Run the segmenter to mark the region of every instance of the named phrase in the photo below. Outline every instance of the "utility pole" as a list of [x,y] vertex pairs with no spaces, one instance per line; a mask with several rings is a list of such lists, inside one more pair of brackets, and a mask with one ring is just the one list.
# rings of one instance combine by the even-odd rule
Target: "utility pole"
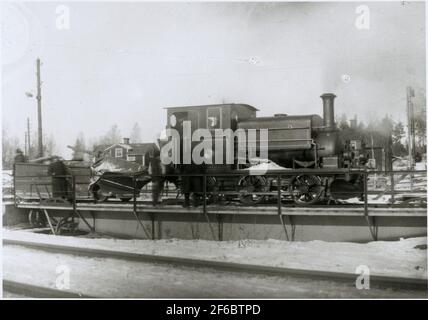
[[30,135],[31,137],[30,124],[30,120],[28,116],[27,119],[27,139],[26,139],[28,146],[28,150],[27,155],[29,160],[31,157],[31,140]]
[[24,155],[28,157],[28,153],[27,142],[27,132],[25,132],[25,144]]
[[412,87],[408,86],[407,89],[407,103],[408,137],[408,145],[409,161],[409,165],[410,169],[414,168],[414,164],[415,158],[414,160],[415,152],[415,132],[414,113],[414,109],[412,101],[412,97],[414,97],[414,91]]
[[39,157],[43,157],[43,145],[42,126],[42,120],[41,99],[41,88],[40,71],[40,67],[41,61],[40,63],[40,58],[37,58],[37,96],[36,96],[38,107],[38,155]]
[[[415,128],[414,109],[412,101],[412,97],[416,96],[412,87],[408,86],[407,89],[407,105],[408,127],[408,138],[409,160],[409,169],[414,171],[415,167]],[[410,190],[413,191],[413,181],[414,175],[410,173]]]

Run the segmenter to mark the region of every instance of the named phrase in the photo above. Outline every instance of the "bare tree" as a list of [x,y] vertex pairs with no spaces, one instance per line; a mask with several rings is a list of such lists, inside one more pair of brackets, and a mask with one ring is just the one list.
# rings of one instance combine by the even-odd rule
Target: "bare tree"
[[117,124],[113,124],[115,125],[112,125],[105,135],[100,139],[99,144],[103,144],[110,145],[117,143],[119,143],[121,140],[121,135],[119,127],[118,128]]
[[80,132],[77,137],[74,144],[73,154],[72,155],[73,159],[82,159],[83,157],[84,152],[86,149],[86,147],[84,135],[82,132]]
[[345,113],[343,113],[339,116],[338,123],[338,128],[343,129],[348,129],[349,127],[348,121],[347,117]]
[[13,136],[13,137],[8,136],[7,131],[7,125],[3,123],[2,132],[2,165],[4,169],[12,169],[17,148],[20,148],[20,142],[19,138]]
[[402,142],[402,141],[405,136],[404,124],[400,121],[398,122],[393,124],[392,135],[392,141],[393,145],[392,146],[393,154],[398,156],[402,156],[406,154],[406,149]]
[[131,131],[130,137],[130,141],[133,143],[138,143],[142,141],[142,134],[141,129],[138,123],[136,122],[133,127]]
[[45,136],[44,134],[43,152],[45,156],[51,156],[56,154],[57,152],[57,147],[54,136],[51,133],[49,136]]

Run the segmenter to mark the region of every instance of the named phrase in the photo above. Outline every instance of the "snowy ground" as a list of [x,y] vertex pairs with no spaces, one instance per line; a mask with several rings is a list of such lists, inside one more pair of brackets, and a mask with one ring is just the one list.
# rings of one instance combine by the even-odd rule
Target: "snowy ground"
[[[414,196],[418,196],[421,194],[426,194],[427,190],[427,173],[417,173],[412,175],[408,174],[394,174],[394,183],[395,199],[394,203],[398,204],[403,201],[406,194],[402,193],[400,195],[400,191],[414,191]],[[391,190],[391,177],[389,174],[385,175],[381,174],[370,174],[368,181],[368,190],[382,192],[387,190]],[[391,203],[392,201],[390,194],[373,194],[368,196],[368,204],[378,204]],[[398,171],[403,170],[409,170],[407,160],[398,160],[394,162],[394,170]],[[425,171],[427,170],[427,166],[426,162],[420,162],[415,164],[415,170]],[[352,199],[343,200],[342,203],[357,203],[361,204],[364,202],[357,198],[350,198]]]
[[65,245],[88,247],[102,249],[151,254],[243,263],[292,268],[346,272],[355,273],[357,267],[361,265],[368,266],[372,275],[380,275],[419,278],[427,278],[427,237],[405,239],[398,241],[380,241],[363,244],[340,242],[311,241],[307,242],[289,242],[277,240],[250,240],[232,241],[180,240],[176,239],[164,240],[124,240],[114,239],[54,236],[23,231],[11,231],[3,228],[3,238],[9,238],[38,241],[46,243],[55,243]]
[[7,198],[11,196],[12,196],[13,184],[13,179],[12,170],[2,170],[2,195],[3,199]]
[[[422,290],[384,289],[372,287],[368,290],[360,290],[356,288],[354,281],[339,282],[298,278],[255,275],[237,272],[220,271],[207,268],[180,267],[162,264],[154,264],[106,258],[92,258],[48,252],[17,246],[6,245],[4,249],[4,279],[37,285],[42,287],[55,288],[62,287],[61,289],[84,295],[98,297],[171,298],[233,298],[334,298],[427,298],[427,293]],[[61,280],[65,269],[67,272],[69,281],[65,282]],[[6,297],[20,297],[8,293]]]

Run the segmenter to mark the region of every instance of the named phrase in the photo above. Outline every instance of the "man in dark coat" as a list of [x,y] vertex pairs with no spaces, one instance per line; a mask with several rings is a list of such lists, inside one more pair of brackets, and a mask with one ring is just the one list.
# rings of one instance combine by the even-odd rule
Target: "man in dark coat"
[[181,173],[183,173],[182,180],[182,190],[184,194],[185,198],[184,207],[190,207],[190,196],[192,193],[193,203],[195,207],[199,206],[201,198],[203,195],[203,176],[185,176],[188,174],[196,175],[200,174],[201,175],[205,173],[205,167],[202,163],[202,165],[183,164],[180,168]]
[[54,157],[49,165],[48,170],[48,174],[52,176],[52,194],[54,198],[59,198],[68,199],[69,197],[68,182],[67,178],[68,172],[67,168],[63,162],[61,161],[59,157]]
[[27,160],[25,156],[20,148],[19,148],[16,150],[16,154],[14,158],[14,163],[23,163],[27,161]]
[[151,180],[152,182],[152,200],[153,206],[157,206],[158,204],[159,197],[163,190],[164,184],[164,180],[162,176],[162,170],[160,158],[161,157],[152,155],[149,159],[149,169],[148,171],[152,178]]

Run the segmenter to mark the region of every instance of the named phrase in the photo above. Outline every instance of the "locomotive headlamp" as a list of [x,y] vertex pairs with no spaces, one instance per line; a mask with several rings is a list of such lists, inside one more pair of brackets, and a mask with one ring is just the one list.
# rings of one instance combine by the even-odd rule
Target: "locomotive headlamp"
[[173,113],[170,117],[170,125],[173,127],[175,127],[177,123],[177,119],[175,115]]

